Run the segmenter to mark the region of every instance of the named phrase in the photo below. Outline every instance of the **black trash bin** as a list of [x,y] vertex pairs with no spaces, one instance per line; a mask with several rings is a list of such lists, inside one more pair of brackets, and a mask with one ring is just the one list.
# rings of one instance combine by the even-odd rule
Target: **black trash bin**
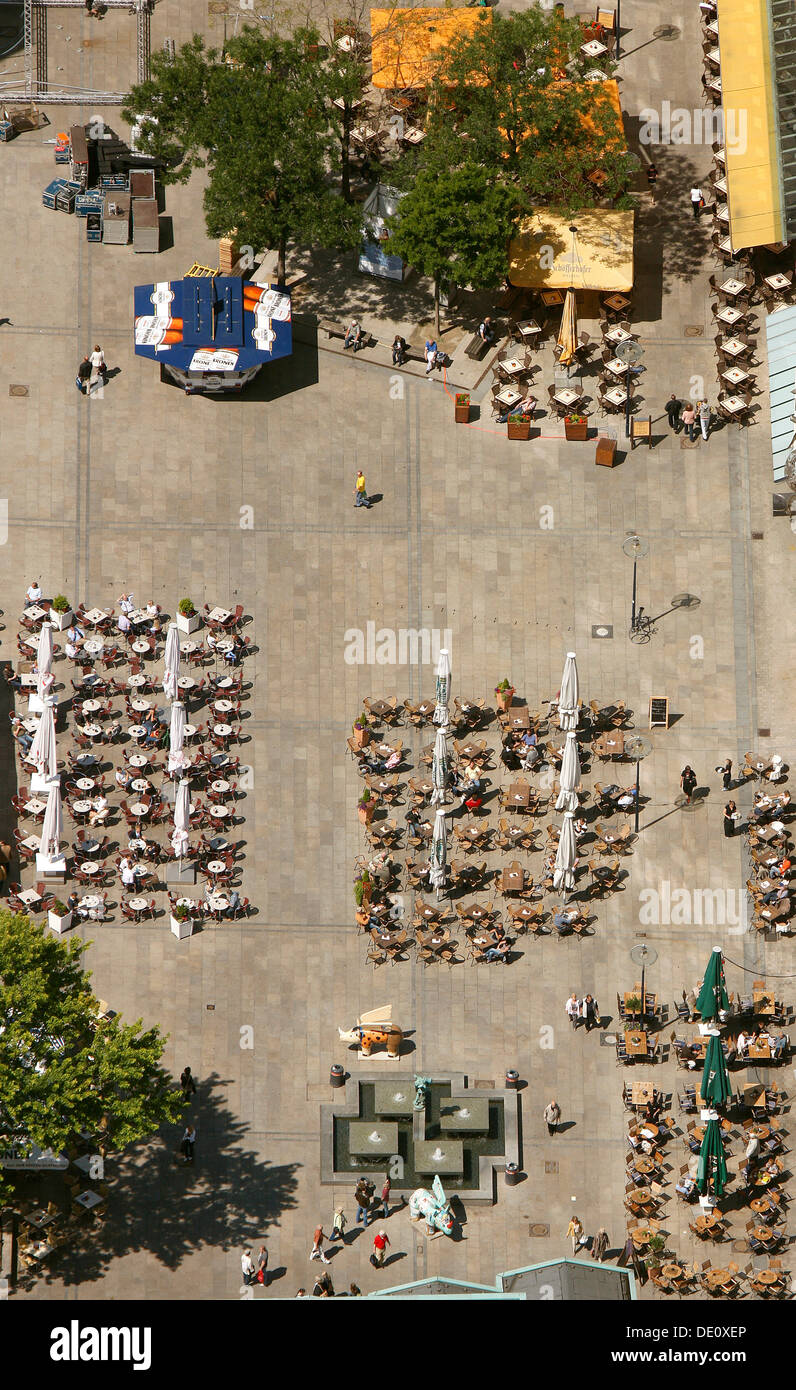
[[345,1070],[343,1066],[339,1064],[332,1064],[330,1071],[330,1084],[332,1088],[339,1088],[345,1085]]
[[506,1164],[505,1171],[505,1184],[508,1186],[513,1186],[518,1184],[520,1179],[520,1171],[519,1166],[515,1163],[511,1162]]

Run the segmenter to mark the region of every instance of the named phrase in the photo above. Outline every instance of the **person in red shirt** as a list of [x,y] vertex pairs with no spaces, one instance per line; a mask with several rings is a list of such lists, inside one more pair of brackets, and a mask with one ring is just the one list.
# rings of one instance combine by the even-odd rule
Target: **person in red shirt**
[[329,1264],[330,1262],[323,1252],[323,1243],[326,1238],[321,1225],[315,1229],[313,1240],[313,1246],[309,1256],[310,1260],[316,1259],[320,1259],[322,1263]]
[[386,1251],[386,1247],[390,1244],[388,1236],[384,1230],[380,1229],[374,1238],[374,1254],[373,1263],[378,1267],[383,1267]]

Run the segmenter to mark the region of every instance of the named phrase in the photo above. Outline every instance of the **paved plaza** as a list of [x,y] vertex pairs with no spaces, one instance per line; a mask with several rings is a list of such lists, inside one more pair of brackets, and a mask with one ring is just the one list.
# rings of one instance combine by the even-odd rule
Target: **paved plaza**
[[[199,1132],[194,1169],[175,1165],[179,1127],[108,1164],[108,1219],[81,1253],[61,1255],[23,1296],[40,1299],[238,1299],[241,1247],[267,1242],[274,1281],[262,1297],[287,1297],[312,1284],[311,1233],[341,1199],[353,1226],[353,1187],[321,1186],[319,1105],[330,1100],[329,1065],[373,1073],[337,1040],[337,1029],[386,1001],[417,1047],[400,1072],[457,1073],[498,1086],[509,1067],[521,1074],[522,1183],[510,1189],[497,1174],[495,1206],[467,1209],[462,1241],[429,1241],[401,1212],[388,1220],[393,1259],[386,1272],[370,1268],[371,1238],[356,1237],[332,1260],[336,1289],[354,1281],[365,1291],[439,1274],[491,1284],[497,1272],[571,1253],[565,1227],[576,1212],[590,1235],[605,1225],[614,1251],[625,1241],[625,1080],[640,1075],[677,1094],[676,1063],[626,1071],[597,1032],[571,1031],[563,1010],[568,994],[592,992],[616,1026],[616,995],[639,978],[629,950],[641,938],[658,953],[646,982],[669,1007],[700,978],[713,945],[725,948],[728,988],[738,993],[755,977],[793,975],[793,939],[768,942],[745,930],[747,861],[742,838],[724,840],[717,763],[751,749],[796,758],[787,578],[796,540],[786,518],[773,518],[767,396],[753,428],[724,428],[690,448],[669,432],[662,406],[672,391],[685,398],[697,376],[715,402],[708,229],[693,226],[687,190],[710,167],[710,146],[660,149],[657,205],[643,192],[637,224],[634,326],[645,350],[641,413],[653,415],[654,448],[625,449],[619,420],[620,467],[595,468],[593,444],[565,443],[561,426],[544,417],[541,439],[518,444],[489,422],[488,387],[458,351],[449,378],[469,385],[481,416],[469,427],[456,426],[446,384],[302,340],[239,399],[186,398],[132,350],[132,286],[218,261],[203,226],[200,182],[165,190],[174,241],[153,260],[123,247],[85,244],[82,223],[42,207],[41,190],[54,175],[51,136],[92,112],[51,108],[51,127],[0,146],[0,239],[5,249],[0,331],[0,412],[10,530],[0,553],[4,656],[15,658],[14,626],[31,579],[77,603],[113,606],[124,589],[173,613],[180,598],[246,609],[253,646],[244,674],[253,684],[241,760],[253,768],[245,800],[243,890],[257,912],[176,942],[166,922],[82,924],[96,992],[122,1014],[168,1032],[165,1062],[177,1076],[187,1062],[201,1085],[190,1112]],[[354,808],[362,785],[345,743],[364,696],[433,696],[431,663],[353,664],[345,659],[351,629],[450,630],[454,696],[488,699],[505,675],[533,709],[557,694],[566,651],[576,651],[583,700],[625,701],[654,748],[639,770],[645,804],[623,891],[596,903],[593,937],[520,939],[511,966],[395,964],[373,972],[354,921],[353,862],[367,845]],[[697,4],[673,20],[663,3],[634,7],[620,70],[622,102],[633,143],[643,106],[701,107]],[[731,890],[741,924],[640,922],[641,892],[662,886]],[[165,0],[153,15],[153,47],[200,29],[219,42],[219,7]],[[659,622],[647,646],[628,641],[632,568],[621,542],[636,531],[650,543],[639,569],[639,601]],[[84,400],[74,388],[76,365],[99,342],[112,375],[100,398]],[[687,1229],[693,1210],[671,1199],[665,1209],[670,1248],[689,1261],[707,1257]],[[92,85],[124,83],[115,58],[83,45]],[[686,762],[710,793],[693,813],[675,806]],[[71,11],[65,24],[102,43],[125,16],[97,24]],[[1,747],[6,831],[17,773],[9,739]],[[672,727],[647,733],[650,696],[668,696]],[[369,511],[352,507],[357,467],[379,500]],[[554,1095],[568,1128],[550,1139],[541,1112]],[[429,733],[402,729],[414,772]],[[652,38],[664,21],[683,28],[675,42]],[[678,1137],[668,1151],[674,1174],[688,1156]],[[776,993],[796,1005],[793,980],[781,978]],[[733,1239],[742,1236],[746,1212],[732,1213]],[[539,385],[553,380],[549,344]],[[683,592],[700,600],[694,607],[671,607]],[[749,786],[734,793],[742,810],[753,801]],[[586,785],[607,778],[596,759]],[[790,1067],[774,1074],[780,1086],[793,1085]],[[104,116],[127,135],[116,110]]]

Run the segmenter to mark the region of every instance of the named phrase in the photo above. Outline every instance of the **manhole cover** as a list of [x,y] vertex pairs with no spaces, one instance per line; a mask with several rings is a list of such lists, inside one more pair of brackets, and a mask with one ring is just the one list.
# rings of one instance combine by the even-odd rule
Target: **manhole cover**
[[693,450],[698,448],[698,440],[690,440],[685,436],[681,436],[680,443],[681,449]]
[[558,1161],[550,1160],[544,1162],[544,1168],[545,1174],[557,1174],[559,1171],[559,1165]]
[[602,639],[609,639],[613,637],[613,625],[601,624],[599,625],[593,625],[591,629],[591,634],[593,638]]
[[672,25],[661,25],[653,31],[653,37],[665,41],[673,41],[680,37],[681,30],[676,26]]
[[29,388],[27,385],[19,384],[12,384],[9,388],[9,396],[27,397],[29,394]]
[[693,337],[699,337],[704,335],[704,329],[702,326],[694,325],[686,325],[684,329],[684,336]]
[[550,1233],[550,1226],[542,1223],[532,1223],[527,1230],[530,1237],[542,1238],[549,1237]]
[[741,1253],[747,1253],[748,1249],[747,1241],[737,1240],[732,1243],[733,1251]]

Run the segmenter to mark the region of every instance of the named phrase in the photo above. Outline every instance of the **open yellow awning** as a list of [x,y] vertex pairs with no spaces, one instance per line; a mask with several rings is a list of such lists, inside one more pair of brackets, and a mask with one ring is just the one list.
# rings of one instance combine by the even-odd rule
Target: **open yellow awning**
[[394,90],[427,87],[436,73],[439,54],[457,38],[475,33],[479,26],[491,23],[491,9],[477,8],[371,9],[372,65],[372,81],[375,88]]
[[784,206],[779,165],[774,78],[772,67],[772,42],[767,0],[721,0],[719,11],[719,41],[725,133],[725,164],[727,180],[730,240],[736,250],[786,241]]
[[[539,209],[519,222],[516,236],[509,245],[509,280],[513,285],[523,288],[549,288],[628,292],[633,287],[633,252],[634,212],[596,209],[583,210],[566,219],[548,209]],[[571,226],[575,226],[574,253]]]

